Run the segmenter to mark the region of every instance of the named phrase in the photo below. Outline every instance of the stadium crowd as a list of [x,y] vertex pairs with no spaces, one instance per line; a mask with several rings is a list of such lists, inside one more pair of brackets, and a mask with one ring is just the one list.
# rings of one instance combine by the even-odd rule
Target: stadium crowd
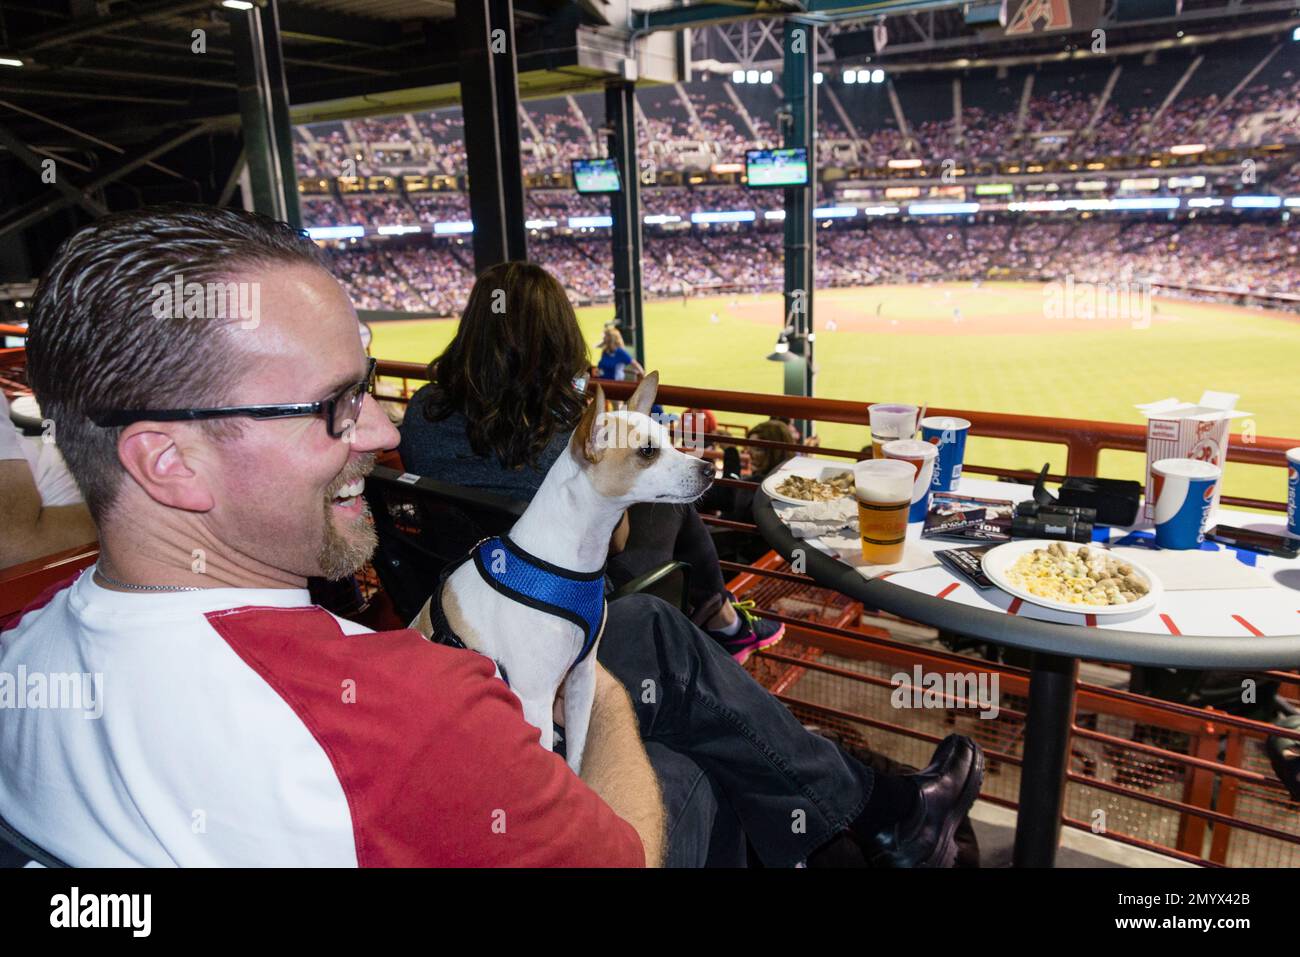
[[[1178,93],[1166,103],[1158,96],[1106,96],[1101,89],[1045,84],[1022,103],[1012,83],[1004,97],[988,95],[999,82],[989,70],[962,79],[971,95],[983,93],[983,105],[962,105],[958,114],[908,117],[907,105],[900,107],[907,131],[900,130],[895,113],[867,108],[844,92],[836,100],[833,87],[819,112],[818,161],[884,167],[890,158],[913,157],[979,162],[1017,158],[1094,159],[1162,150],[1181,143],[1201,142],[1211,149],[1300,141],[1300,70],[1289,50],[1241,90],[1226,72],[1219,88]],[[659,170],[702,170],[717,162],[742,160],[746,149],[777,146],[779,135],[769,118],[727,95],[723,80],[646,89],[638,95],[637,130],[640,155]],[[466,171],[463,120],[458,107],[434,112],[323,123],[298,128],[295,149],[301,176],[340,176],[354,167],[358,174],[426,171],[458,176]],[[521,135],[525,173],[564,173],[572,159],[599,154],[599,117],[591,118],[573,96],[525,103]],[[1119,80],[1141,93],[1142,71],[1127,69]],[[905,91],[908,79],[887,80]]]
[[[865,228],[824,228],[817,231],[817,284],[822,287],[1007,277],[1048,280],[1071,276],[1078,282],[1149,281],[1179,288],[1188,296],[1230,298],[1243,294],[1300,296],[1300,229],[1284,224],[1212,220],[1034,222],[1022,220],[961,225],[882,223]],[[657,298],[714,292],[756,292],[782,287],[782,239],[781,232],[727,224],[679,231],[646,230],[642,280],[647,297]],[[463,239],[425,239],[415,248],[357,244],[332,252],[332,265],[361,308],[453,314],[473,283],[472,261]],[[607,301],[612,295],[612,253],[607,234],[554,235],[540,230],[530,242],[529,255],[560,278],[576,302]]]

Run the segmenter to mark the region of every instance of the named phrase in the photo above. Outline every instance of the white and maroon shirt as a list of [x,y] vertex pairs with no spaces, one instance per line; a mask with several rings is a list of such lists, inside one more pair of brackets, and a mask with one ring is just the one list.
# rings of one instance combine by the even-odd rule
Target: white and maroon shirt
[[305,589],[222,589],[156,594],[114,592],[96,585],[89,570],[44,596],[0,634],[0,814],[24,835],[73,866],[642,866],[644,850],[636,833],[539,741],[515,699],[483,656],[430,643],[414,630],[373,632],[312,605]]

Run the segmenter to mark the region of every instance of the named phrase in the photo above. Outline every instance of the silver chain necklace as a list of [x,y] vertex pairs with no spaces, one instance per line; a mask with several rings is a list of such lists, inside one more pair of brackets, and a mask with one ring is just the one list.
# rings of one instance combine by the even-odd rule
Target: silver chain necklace
[[203,590],[197,587],[189,586],[159,585],[145,585],[129,583],[118,580],[105,573],[100,567],[96,566],[95,572],[104,582],[117,587],[135,591],[162,592],[187,592]]

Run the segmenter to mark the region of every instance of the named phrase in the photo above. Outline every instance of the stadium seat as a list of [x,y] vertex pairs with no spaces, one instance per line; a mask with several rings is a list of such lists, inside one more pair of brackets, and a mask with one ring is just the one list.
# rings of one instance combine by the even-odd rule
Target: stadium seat
[[99,553],[98,544],[93,542],[0,570],[0,631],[12,619],[50,587],[70,578],[96,561]]
[[22,868],[34,863],[51,868],[65,868],[69,865],[26,838],[9,824],[4,818],[0,816],[0,868]]
[[377,465],[366,478],[365,495],[375,522],[379,545],[371,562],[396,611],[404,622],[413,621],[430,597],[440,572],[445,566],[467,554],[482,538],[507,532],[523,513],[526,503],[482,491],[459,487]]

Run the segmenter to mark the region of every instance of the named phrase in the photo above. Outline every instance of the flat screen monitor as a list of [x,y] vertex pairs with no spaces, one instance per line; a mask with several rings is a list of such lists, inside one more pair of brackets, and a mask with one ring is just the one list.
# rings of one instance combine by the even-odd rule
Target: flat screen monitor
[[787,149],[749,150],[746,154],[746,165],[747,185],[751,188],[772,188],[806,186],[809,182],[808,160],[806,148],[789,148]]
[[614,159],[577,159],[572,161],[573,180],[576,191],[582,194],[605,193],[615,193],[620,191],[621,185],[617,164]]

